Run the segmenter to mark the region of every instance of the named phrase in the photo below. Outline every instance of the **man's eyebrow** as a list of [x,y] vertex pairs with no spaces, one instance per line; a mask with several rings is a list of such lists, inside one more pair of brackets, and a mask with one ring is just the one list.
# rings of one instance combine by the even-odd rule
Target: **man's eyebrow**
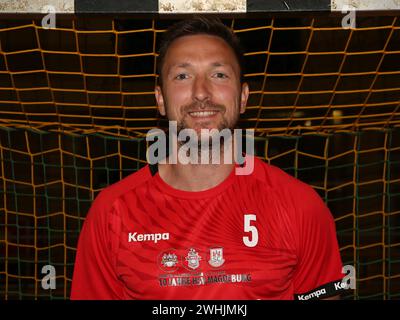
[[190,66],[191,66],[191,64],[187,62],[183,62],[181,63],[177,63],[173,65],[170,67],[171,69],[174,68],[186,68]]
[[[183,63],[178,63],[174,64],[170,67],[171,69],[174,68],[186,68],[192,66],[192,64],[188,62],[181,62]],[[211,66],[215,67],[230,66],[232,66],[228,63],[217,61],[211,63]]]
[[221,62],[213,62],[211,65],[215,67],[225,66],[228,64]]

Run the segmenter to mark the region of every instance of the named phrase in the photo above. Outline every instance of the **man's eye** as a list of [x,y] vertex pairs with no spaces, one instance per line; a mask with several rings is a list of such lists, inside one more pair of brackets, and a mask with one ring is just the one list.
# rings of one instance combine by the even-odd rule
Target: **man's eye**
[[215,74],[214,77],[223,79],[228,77],[227,76],[227,75],[223,73],[219,72]]
[[178,74],[175,78],[178,80],[183,80],[188,78],[188,75],[186,74]]

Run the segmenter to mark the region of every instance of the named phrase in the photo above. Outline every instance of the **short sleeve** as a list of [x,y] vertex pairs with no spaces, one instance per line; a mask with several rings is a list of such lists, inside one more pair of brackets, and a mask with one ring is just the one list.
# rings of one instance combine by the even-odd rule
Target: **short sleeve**
[[294,291],[294,298],[299,300],[320,299],[329,297],[339,295],[343,289],[341,282],[344,276],[342,272],[342,263],[336,235],[335,223],[330,211],[314,189],[307,185],[302,183],[303,188],[299,188],[295,196],[298,216],[297,221],[298,242],[297,246],[298,256],[298,260],[293,279]]
[[102,300],[123,299],[124,293],[123,285],[119,280],[115,270],[115,253],[113,249],[112,229],[113,219],[112,208],[108,200],[104,197],[104,193],[100,193],[92,205],[82,228],[79,238],[72,282],[71,299],[76,300]]

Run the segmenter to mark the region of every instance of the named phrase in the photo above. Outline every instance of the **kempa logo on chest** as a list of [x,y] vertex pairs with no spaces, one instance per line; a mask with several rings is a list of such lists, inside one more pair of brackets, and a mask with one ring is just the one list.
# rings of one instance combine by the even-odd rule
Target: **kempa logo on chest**
[[141,242],[148,241],[156,243],[159,241],[165,240],[169,240],[170,236],[170,234],[168,233],[160,233],[146,234],[142,234],[135,232],[133,233],[128,233],[128,242]]

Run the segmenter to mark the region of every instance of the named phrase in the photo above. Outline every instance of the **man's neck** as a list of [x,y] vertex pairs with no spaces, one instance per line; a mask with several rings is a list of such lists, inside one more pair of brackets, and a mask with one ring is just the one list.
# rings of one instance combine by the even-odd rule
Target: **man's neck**
[[168,164],[168,160],[167,163],[158,165],[158,172],[163,181],[176,189],[195,192],[198,191],[203,191],[215,187],[226,179],[234,169],[235,164],[183,164],[179,163],[175,164]]

